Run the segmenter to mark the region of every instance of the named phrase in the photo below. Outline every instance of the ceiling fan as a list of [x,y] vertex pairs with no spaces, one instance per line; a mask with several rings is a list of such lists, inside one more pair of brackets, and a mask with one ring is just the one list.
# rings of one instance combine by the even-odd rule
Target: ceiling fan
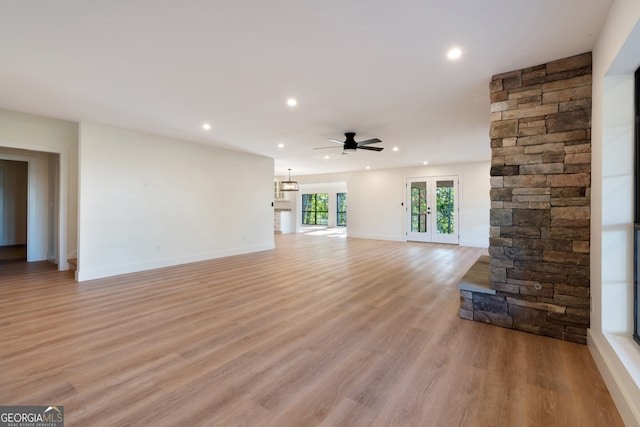
[[[355,152],[358,148],[359,149],[374,151],[381,151],[384,149],[381,147],[373,147],[367,146],[370,144],[382,142],[379,138],[375,138],[359,142],[356,142],[354,138],[355,138],[356,132],[345,132],[346,141],[341,141],[330,138],[329,140],[339,144],[343,145],[343,153]],[[329,147],[320,147],[314,149],[339,148],[336,146]]]

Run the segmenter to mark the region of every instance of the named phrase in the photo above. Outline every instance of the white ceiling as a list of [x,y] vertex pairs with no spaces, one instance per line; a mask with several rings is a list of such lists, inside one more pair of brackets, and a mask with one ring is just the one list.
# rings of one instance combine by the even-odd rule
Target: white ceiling
[[[210,0],[122,0],[100,1],[74,0],[0,0],[0,107],[68,120],[96,122],[274,157],[278,176],[293,168],[292,175],[422,165],[489,159],[489,81],[492,75],[543,63],[591,50],[612,0],[393,0],[323,0],[220,1]],[[380,137],[383,152],[361,151],[343,156],[340,149],[313,150],[330,144],[326,138],[342,139],[345,131],[357,131],[356,140]],[[446,59],[447,49],[458,45],[465,53],[455,63]],[[285,105],[290,96],[299,100],[295,109]],[[205,132],[200,126],[209,121],[214,128]]]

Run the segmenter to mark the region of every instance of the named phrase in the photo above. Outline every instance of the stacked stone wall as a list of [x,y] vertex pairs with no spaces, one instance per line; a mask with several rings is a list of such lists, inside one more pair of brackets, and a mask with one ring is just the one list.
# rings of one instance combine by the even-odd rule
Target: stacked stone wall
[[471,299],[463,298],[462,304],[473,311],[473,320],[582,343],[586,343],[586,331],[589,325],[590,289],[589,268],[591,153],[591,99],[592,65],[591,52],[577,56],[494,76],[490,82],[491,112],[490,136],[492,149],[490,235],[490,285],[497,295],[473,294]]

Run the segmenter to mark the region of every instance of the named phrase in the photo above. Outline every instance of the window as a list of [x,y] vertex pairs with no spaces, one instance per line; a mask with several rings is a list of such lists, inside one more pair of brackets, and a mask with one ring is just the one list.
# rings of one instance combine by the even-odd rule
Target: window
[[319,193],[315,194],[302,194],[302,224],[309,225],[328,225],[328,193]]
[[347,193],[337,193],[337,226],[347,226]]
[[416,182],[411,184],[411,232],[426,232],[427,211],[426,192],[426,182]]
[[635,167],[635,195],[634,230],[634,338],[640,345],[640,67],[635,73]]
[[437,215],[437,232],[443,234],[453,234],[455,231],[454,211],[455,207],[454,198],[454,182],[451,180],[446,180],[444,181],[437,181],[436,193]]

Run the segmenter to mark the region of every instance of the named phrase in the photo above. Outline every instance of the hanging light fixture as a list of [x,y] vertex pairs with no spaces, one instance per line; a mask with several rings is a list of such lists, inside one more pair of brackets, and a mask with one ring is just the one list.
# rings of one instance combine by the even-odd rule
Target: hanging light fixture
[[297,181],[292,181],[290,175],[291,171],[290,167],[288,170],[289,172],[289,176],[288,180],[284,181],[281,181],[280,186],[280,191],[297,191],[299,190]]

